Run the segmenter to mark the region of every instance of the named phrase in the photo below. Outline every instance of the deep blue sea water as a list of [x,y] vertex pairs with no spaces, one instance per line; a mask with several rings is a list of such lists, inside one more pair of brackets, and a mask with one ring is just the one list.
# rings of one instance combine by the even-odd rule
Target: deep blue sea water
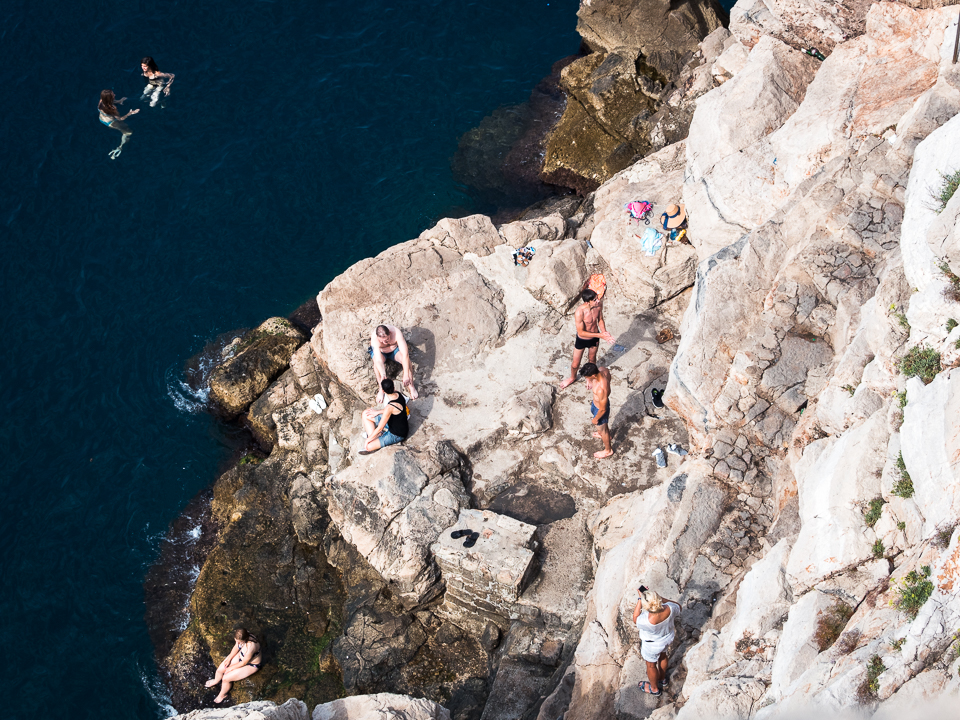
[[[5,718],[158,718],[166,711],[146,627],[142,584],[170,523],[197,492],[211,483],[237,439],[205,413],[182,384],[184,362],[218,334],[292,311],[353,262],[417,235],[440,217],[478,209],[448,169],[459,136],[499,105],[522,102],[554,61],[577,51],[576,1],[360,0],[353,2],[54,0],[46,3],[7,0],[0,9],[0,148],[0,237],[2,241],[2,448],[0,636],[3,644],[0,689]],[[118,160],[107,158],[120,135],[97,122],[97,100],[110,87],[142,111],[127,121],[135,133]],[[140,58],[146,54],[177,76],[168,104],[162,110],[141,104]]]

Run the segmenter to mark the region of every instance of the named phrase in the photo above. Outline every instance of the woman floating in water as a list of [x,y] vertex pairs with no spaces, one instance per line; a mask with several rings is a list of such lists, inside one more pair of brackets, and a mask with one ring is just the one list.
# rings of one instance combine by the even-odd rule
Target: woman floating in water
[[214,678],[206,682],[206,687],[211,688],[222,682],[220,693],[215,699],[215,703],[221,703],[229,692],[233,683],[250,676],[258,671],[262,663],[260,652],[260,645],[255,637],[242,627],[235,631],[235,645],[231,653],[221,662],[216,671]]
[[[160,72],[156,63],[152,57],[146,56],[141,62],[142,71],[143,76],[147,78],[148,83],[144,89],[141,99],[144,102],[149,96],[151,108],[156,106],[161,90],[168,97],[170,93],[170,87],[175,78],[174,74]],[[164,83],[164,78],[169,78],[168,82]]]
[[128,126],[123,122],[128,116],[138,113],[139,109],[132,110],[125,115],[121,117],[116,106],[123,103],[126,99],[115,100],[115,93],[111,90],[102,90],[98,108],[100,121],[108,127],[114,128],[122,133],[121,145],[109,152],[110,159],[116,159],[121,153],[123,145],[127,143],[132,132]]

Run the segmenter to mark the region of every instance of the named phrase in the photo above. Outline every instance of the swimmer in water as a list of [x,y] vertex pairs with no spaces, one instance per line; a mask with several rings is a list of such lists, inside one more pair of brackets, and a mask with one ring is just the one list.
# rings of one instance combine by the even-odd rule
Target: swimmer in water
[[113,90],[102,90],[98,108],[100,121],[106,126],[117,130],[122,133],[121,145],[109,152],[110,159],[115,159],[122,153],[122,148],[128,141],[132,131],[123,121],[131,115],[138,113],[139,109],[132,110],[125,115],[121,117],[116,106],[122,104],[127,98],[116,100]]
[[[147,56],[141,61],[142,75],[147,78],[148,83],[144,89],[141,101],[144,101],[150,98],[150,106],[155,107],[158,101],[161,90],[163,91],[164,95],[169,96],[170,92],[170,87],[174,81],[175,75],[171,73],[160,72],[156,63],[152,57]],[[164,78],[170,78],[165,83]]]

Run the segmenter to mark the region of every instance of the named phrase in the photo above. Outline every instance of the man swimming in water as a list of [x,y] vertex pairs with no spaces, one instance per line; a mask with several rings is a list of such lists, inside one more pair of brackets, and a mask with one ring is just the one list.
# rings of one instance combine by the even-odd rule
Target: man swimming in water
[[408,389],[410,398],[414,400],[419,397],[414,385],[412,368],[407,344],[401,332],[397,327],[390,325],[378,325],[371,335],[369,353],[374,363],[374,370],[378,388],[377,403],[381,403],[384,398],[384,392],[381,387],[382,381],[387,377],[385,363],[388,358],[397,361],[403,368],[403,376],[402,385]]
[[576,338],[570,376],[561,382],[559,386],[561,390],[575,382],[582,357],[584,349],[589,349],[588,362],[595,363],[600,338],[611,344],[615,344],[615,338],[606,330],[602,311],[602,300],[594,290],[587,288],[581,292],[582,305],[577,308],[575,315]]
[[589,362],[580,369],[580,374],[586,378],[587,389],[592,391],[591,411],[593,416],[591,423],[598,428],[592,435],[602,440],[605,449],[594,453],[594,458],[603,459],[613,455],[608,425],[610,410],[609,396],[610,388],[610,373],[608,368],[597,366],[594,362]]

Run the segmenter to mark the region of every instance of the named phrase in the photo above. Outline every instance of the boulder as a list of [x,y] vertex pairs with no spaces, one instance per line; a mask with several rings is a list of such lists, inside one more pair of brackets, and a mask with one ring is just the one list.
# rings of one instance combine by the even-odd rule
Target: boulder
[[211,401],[222,414],[232,418],[245,411],[287,367],[293,354],[303,344],[305,337],[288,321],[282,318],[271,318],[243,337],[240,343],[231,346],[233,355],[211,372],[209,383]]
[[627,0],[589,0],[581,3],[578,13],[577,31],[591,50],[611,52],[620,48],[636,50],[649,57],[668,47],[679,55],[696,51],[701,40],[723,23],[727,14],[717,2],[698,0],[694,2],[671,3],[666,0],[646,0],[642,4]]
[[430,700],[414,698],[404,695],[389,693],[354,696],[319,705],[314,709],[311,720],[353,720],[362,718],[364,720],[450,720],[450,713],[445,708]]
[[441,592],[440,575],[430,550],[442,531],[452,525],[469,501],[462,484],[457,453],[448,444],[441,444],[430,452],[392,445],[369,456],[359,458],[351,465],[325,480],[323,486],[331,519],[345,539],[387,580],[393,583],[399,600],[408,608],[430,600]]
[[535,298],[546,303],[561,313],[565,313],[570,306],[579,301],[579,294],[588,278],[585,261],[586,255],[586,243],[575,238],[556,243],[545,243],[539,246],[535,256],[529,267],[525,286]]
[[167,720],[310,720],[310,714],[305,704],[298,699],[291,699],[278,706],[274,702],[264,701],[258,701],[239,704],[231,707],[203,709],[172,717]]

